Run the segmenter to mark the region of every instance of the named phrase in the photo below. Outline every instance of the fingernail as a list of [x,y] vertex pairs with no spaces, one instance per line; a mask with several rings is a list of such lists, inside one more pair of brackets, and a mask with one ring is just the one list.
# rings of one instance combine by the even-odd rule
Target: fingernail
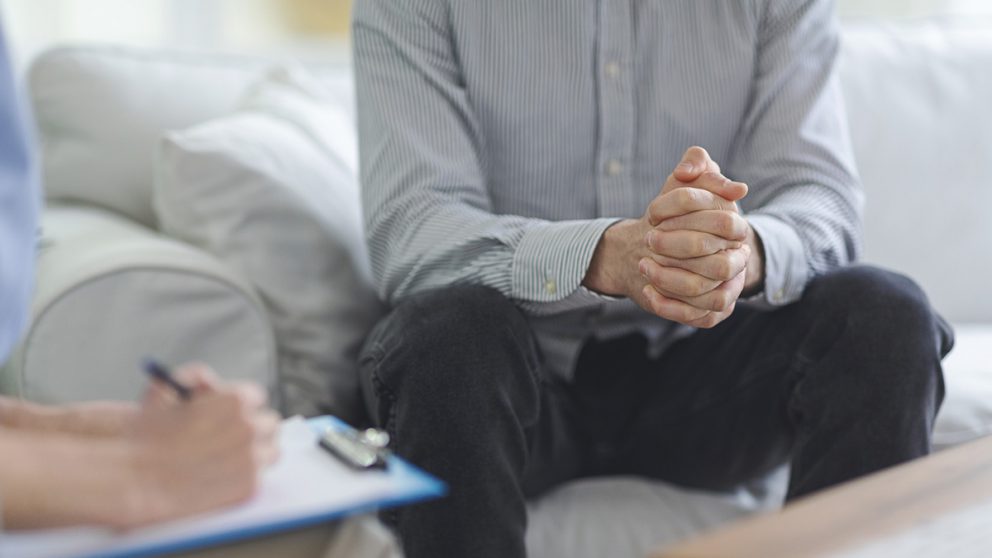
[[648,247],[651,247],[653,243],[656,239],[657,234],[659,234],[654,230],[650,230],[647,234],[645,238],[646,243]]
[[648,270],[648,266],[646,261],[642,259],[639,263],[638,267],[641,275],[642,277],[647,278]]
[[687,173],[693,171],[694,167],[691,163],[687,162],[682,162],[676,167],[680,170]]

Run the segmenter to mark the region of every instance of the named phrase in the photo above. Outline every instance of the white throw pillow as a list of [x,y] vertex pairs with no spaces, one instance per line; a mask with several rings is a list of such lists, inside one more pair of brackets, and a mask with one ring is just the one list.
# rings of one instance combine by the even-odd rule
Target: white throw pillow
[[357,373],[357,353],[367,333],[382,313],[372,286],[362,227],[359,195],[355,173],[355,132],[349,114],[322,95],[320,84],[298,68],[275,70],[250,90],[241,111],[167,136],[161,144],[155,182],[155,208],[163,231],[207,250],[243,274],[257,288],[269,312],[280,351],[279,370],[283,411],[308,415],[332,413],[352,421],[361,415]]

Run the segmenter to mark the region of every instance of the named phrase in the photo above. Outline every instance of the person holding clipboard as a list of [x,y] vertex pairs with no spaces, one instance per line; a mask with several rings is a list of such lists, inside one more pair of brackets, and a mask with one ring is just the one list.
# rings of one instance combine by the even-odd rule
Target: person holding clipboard
[[[175,376],[150,365],[153,378],[141,403],[105,402],[51,407],[0,397],[0,517],[4,530],[89,525],[127,529],[222,508],[251,498],[257,487],[261,473],[278,459],[279,415],[268,406],[265,389],[253,383],[223,381],[205,365],[191,364],[179,368]],[[25,322],[33,276],[39,196],[31,145],[0,24],[0,280],[0,364],[6,359]],[[390,540],[369,542],[368,524],[352,522],[201,552],[196,556],[392,556],[395,546]]]

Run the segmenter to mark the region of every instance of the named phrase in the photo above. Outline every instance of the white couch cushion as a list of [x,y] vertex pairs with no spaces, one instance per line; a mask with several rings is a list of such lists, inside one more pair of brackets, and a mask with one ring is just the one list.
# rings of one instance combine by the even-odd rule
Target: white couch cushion
[[[185,128],[234,111],[246,88],[271,64],[272,60],[190,52],[146,50],[114,46],[79,46],[53,49],[42,54],[31,66],[29,79],[31,96],[42,143],[42,162],[46,195],[51,200],[81,201],[108,208],[150,227],[156,224],[151,204],[153,159],[158,140],[165,131]],[[350,75],[338,65],[314,65],[314,69],[328,89],[334,103],[351,111],[353,99]]]
[[934,429],[933,443],[936,450],[943,449],[992,434],[992,325],[963,325],[955,327],[955,347],[943,363],[946,386],[946,396]]
[[920,282],[940,311],[952,322],[992,322],[992,297],[986,296],[988,280],[992,275],[992,221],[989,216],[992,199],[992,31],[988,26],[935,24],[891,27],[877,25],[852,26],[846,30],[840,69],[855,150],[867,194],[865,225],[866,260],[907,274]]
[[167,136],[162,147],[156,189],[155,204],[164,232],[204,248],[229,264],[255,285],[269,311],[280,349],[279,369],[285,411],[310,415],[330,412],[350,420],[360,416],[356,359],[364,337],[381,314],[371,283],[363,234],[355,172],[354,134],[349,116],[328,103],[319,84],[300,71],[277,71],[269,80],[255,88],[243,111]]
[[83,201],[116,211],[148,226],[154,226],[155,220],[151,207],[152,167],[155,148],[163,130],[183,128],[233,110],[244,89],[264,67],[263,61],[197,54],[165,53],[113,47],[76,47],[56,49],[42,54],[32,65],[29,78],[32,98],[43,147],[42,162],[46,195],[51,200]]
[[136,399],[148,383],[139,366],[145,356],[154,356],[172,364],[195,360],[211,363],[223,377],[252,380],[273,388],[275,383],[275,344],[264,308],[252,288],[206,254],[187,245],[160,236],[142,226],[101,209],[77,207],[50,207],[43,215],[44,235],[33,302],[31,326],[1,375],[1,392],[49,403],[98,399]]

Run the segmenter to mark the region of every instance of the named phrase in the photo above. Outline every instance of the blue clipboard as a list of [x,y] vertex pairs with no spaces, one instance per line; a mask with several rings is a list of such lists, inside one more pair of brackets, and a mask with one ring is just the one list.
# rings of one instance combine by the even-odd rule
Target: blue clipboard
[[[445,484],[395,455],[390,455],[384,470],[364,472],[349,470],[332,456],[317,446],[317,438],[329,428],[344,431],[351,428],[331,415],[306,420],[306,426],[313,431],[312,452],[302,444],[307,440],[297,439],[298,446],[287,454],[285,447],[283,458],[305,462],[300,470],[287,471],[292,464],[285,465],[283,471],[264,478],[259,499],[245,506],[199,518],[151,527],[122,535],[115,535],[104,530],[86,529],[66,529],[20,534],[0,534],[0,555],[31,558],[141,558],[201,549],[313,526],[350,516],[440,497],[447,493]],[[296,488],[301,494],[314,491],[300,488],[306,481],[299,479],[306,466],[316,473],[310,477],[323,476],[318,486],[331,487],[340,480],[342,489],[354,491],[363,483],[377,486],[365,498],[359,493],[349,498],[347,505],[320,505],[321,501],[307,502],[307,507],[294,514],[291,506],[269,520],[264,517],[266,490],[272,489],[279,493],[277,501],[284,507]],[[296,434],[307,433],[302,424],[296,423]],[[247,518],[239,521],[237,513],[245,514]],[[303,497],[313,499],[318,497],[311,494]],[[280,474],[289,478],[277,479]]]

